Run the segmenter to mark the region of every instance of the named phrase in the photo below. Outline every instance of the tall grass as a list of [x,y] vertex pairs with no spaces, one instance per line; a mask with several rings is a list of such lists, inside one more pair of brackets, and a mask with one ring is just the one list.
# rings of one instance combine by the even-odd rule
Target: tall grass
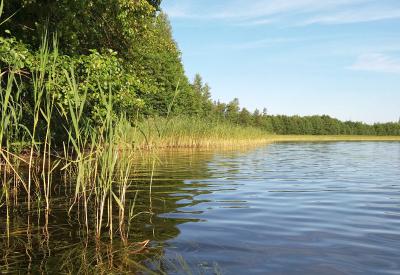
[[26,182],[20,174],[19,167],[22,159],[18,155],[21,149],[22,143],[17,141],[19,137],[24,137],[25,128],[20,126],[20,122],[22,115],[22,105],[20,101],[21,91],[21,87],[17,85],[15,72],[11,70],[9,72],[0,72],[0,106],[1,106],[0,121],[0,180],[2,184],[1,188],[0,207],[5,204],[6,210],[6,214],[7,236],[9,236],[9,229],[11,206],[13,204],[17,204],[18,200],[18,191],[22,188],[26,191],[28,191],[28,187]]
[[[37,204],[39,209],[45,210],[46,226],[51,208],[52,179],[54,172],[59,170],[64,173],[68,185],[74,188],[73,201],[70,207],[70,213],[76,204],[84,204],[83,215],[88,235],[92,224],[99,240],[105,226],[110,230],[108,235],[112,240],[115,229],[113,224],[115,212],[119,219],[118,226],[122,238],[128,234],[124,231],[125,219],[126,190],[128,189],[134,151],[127,145],[127,134],[129,125],[124,117],[115,120],[113,113],[113,100],[111,91],[101,94],[101,102],[106,108],[107,112],[96,127],[90,125],[83,119],[86,102],[86,91],[79,91],[73,70],[63,72],[68,82],[68,109],[57,104],[54,91],[58,88],[59,82],[56,65],[58,56],[57,43],[53,44],[51,52],[46,37],[39,51],[38,68],[31,73],[32,89],[32,115],[28,122],[22,120],[23,105],[21,80],[16,77],[17,73],[11,65],[6,72],[0,73],[0,103],[1,107],[0,120],[0,154],[2,183],[0,207],[5,206],[7,215],[6,223],[9,224],[10,207],[18,203],[17,196],[24,190],[28,213],[32,210],[32,203]],[[60,114],[66,122],[64,126],[65,130],[64,154],[60,155],[53,145],[55,112]],[[19,162],[25,162],[25,168],[19,169]],[[90,220],[89,213],[95,213],[94,220]],[[23,169],[27,171],[27,177],[20,174]],[[23,147],[27,155],[19,155]]]
[[184,116],[177,116],[179,117],[165,118],[160,117],[156,118],[150,118],[140,122],[136,125],[139,130],[133,128],[130,132],[131,139],[135,141],[138,147],[145,148],[202,148],[224,146],[236,146],[262,143],[268,140],[270,134],[262,129],[253,127],[245,127],[222,121],[214,121],[209,119],[188,117]]
[[[84,216],[87,233],[91,224],[95,224],[96,237],[100,239],[104,225],[108,226],[109,238],[113,239],[114,227],[113,222],[115,209],[117,209],[119,221],[118,226],[121,237],[125,237],[124,227],[125,223],[125,199],[131,173],[133,156],[134,152],[129,147],[125,147],[127,127],[131,127],[124,118],[113,119],[113,100],[111,91],[106,94],[101,91],[101,104],[106,107],[106,113],[101,119],[97,129],[87,125],[83,119],[83,112],[86,102],[86,93],[80,94],[74,78],[73,71],[70,74],[66,73],[69,85],[69,92],[72,96],[68,102],[69,110],[63,112],[71,126],[67,131],[69,139],[66,148],[72,147],[72,151],[65,150],[66,165],[62,169],[73,171],[75,182],[74,200],[69,211],[78,203],[82,201],[84,208]],[[90,221],[88,212],[95,211],[94,220]]]

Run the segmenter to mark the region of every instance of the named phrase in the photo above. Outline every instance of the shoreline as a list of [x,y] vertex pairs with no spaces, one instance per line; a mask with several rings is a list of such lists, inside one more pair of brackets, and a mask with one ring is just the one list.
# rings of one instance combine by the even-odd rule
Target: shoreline
[[150,145],[142,144],[135,148],[135,150],[151,151],[152,150],[174,150],[197,149],[204,149],[233,148],[237,148],[244,147],[283,142],[400,142],[400,136],[373,136],[339,135],[267,135],[263,138],[257,137],[253,138],[249,137],[250,138],[222,138],[220,139],[195,137],[181,138],[176,139],[172,137],[168,138],[161,138],[157,141],[153,141]]
[[[127,148],[131,147],[131,150],[137,151],[150,152],[154,150],[159,151],[190,150],[200,149],[205,150],[220,149],[224,148],[228,149],[243,148],[275,143],[286,142],[400,142],[400,136],[373,136],[339,135],[267,135],[263,138],[258,137],[250,138],[252,137],[244,138],[236,137],[228,138],[207,138],[197,137],[179,138],[177,139],[172,137],[166,138],[161,138],[155,141],[151,141],[150,144],[144,144],[128,145]],[[27,151],[23,150],[19,157],[23,162],[27,162],[29,155]],[[40,155],[34,154],[34,159],[40,158]],[[5,163],[0,162],[0,165],[4,165]],[[18,155],[13,154],[14,157]]]

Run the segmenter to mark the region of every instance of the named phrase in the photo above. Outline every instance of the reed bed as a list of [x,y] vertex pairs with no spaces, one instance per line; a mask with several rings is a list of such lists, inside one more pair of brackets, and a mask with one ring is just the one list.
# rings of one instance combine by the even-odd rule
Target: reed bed
[[[25,103],[22,98],[22,82],[18,68],[10,67],[0,74],[0,104],[1,108],[0,119],[0,165],[1,182],[0,209],[4,207],[6,215],[7,235],[9,237],[10,212],[20,204],[26,205],[28,214],[36,206],[38,211],[45,212],[45,228],[48,223],[49,214],[52,208],[51,201],[53,177],[55,173],[62,174],[68,189],[74,191],[68,194],[72,199],[69,210],[71,214],[76,206],[79,210],[78,218],[83,220],[87,235],[94,231],[97,239],[101,239],[104,229],[108,229],[108,237],[112,239],[116,231],[125,240],[128,234],[125,230],[125,224],[129,217],[127,217],[125,195],[129,185],[129,179],[133,165],[132,161],[134,152],[127,144],[127,127],[131,127],[123,117],[117,119],[113,115],[113,99],[110,91],[101,92],[101,104],[105,105],[107,111],[96,126],[92,126],[84,120],[84,113],[87,91],[79,91],[73,70],[64,72],[68,85],[66,89],[68,109],[57,103],[53,92],[59,85],[55,66],[58,56],[56,42],[52,46],[53,51],[49,50],[48,42],[45,37],[40,50],[37,69],[31,73],[32,89],[31,93],[32,113],[28,121],[22,120],[22,114]],[[65,135],[62,151],[53,145],[57,121],[53,121],[56,114],[64,120]],[[118,221],[114,226],[116,212]]]
[[180,116],[169,118],[150,118],[138,123],[135,128],[130,131],[129,135],[136,143],[138,148],[168,149],[169,148],[204,148],[227,147],[235,147],[262,144],[270,141],[269,133],[261,129],[253,127],[245,127],[221,121],[214,121],[206,119]]

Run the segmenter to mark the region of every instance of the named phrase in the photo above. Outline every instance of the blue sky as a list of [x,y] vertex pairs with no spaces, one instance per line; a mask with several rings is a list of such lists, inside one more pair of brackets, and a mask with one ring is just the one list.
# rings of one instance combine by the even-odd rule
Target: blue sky
[[376,122],[397,121],[400,116],[400,0],[163,0],[162,8],[168,14],[173,26],[174,36],[181,50],[186,72],[191,79],[195,73],[200,73],[212,89],[213,98],[227,102],[236,97],[240,99],[241,105],[251,110],[266,107],[270,114],[304,115],[317,114],[327,114],[343,120],[353,120],[371,123]]

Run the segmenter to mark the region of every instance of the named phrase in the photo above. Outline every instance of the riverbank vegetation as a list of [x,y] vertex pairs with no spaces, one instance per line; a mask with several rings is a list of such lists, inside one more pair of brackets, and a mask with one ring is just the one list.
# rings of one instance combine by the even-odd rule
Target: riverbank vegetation
[[[52,132],[53,146],[60,146],[69,138],[64,129],[72,126],[67,118],[70,111],[69,103],[78,104],[84,98],[85,103],[82,110],[82,125],[95,128],[99,126],[107,111],[103,98],[104,94],[111,97],[113,107],[110,114],[114,119],[123,117],[131,126],[149,118],[192,117],[194,122],[201,118],[213,125],[220,123],[225,125],[255,127],[269,133],[302,135],[400,135],[400,123],[390,123],[370,125],[359,122],[344,122],[325,116],[273,116],[268,114],[266,110],[252,112],[240,107],[238,98],[226,103],[212,100],[210,88],[198,74],[191,82],[186,75],[181,60],[181,55],[177,45],[173,39],[171,27],[167,17],[160,9],[160,1],[147,0],[133,1],[117,0],[97,1],[54,1],[48,2],[19,0],[17,1],[5,1],[3,7],[3,22],[0,29],[0,60],[2,71],[2,84],[4,88],[9,76],[18,81],[18,99],[22,104],[21,121],[31,131],[35,128],[36,139],[41,140],[47,131],[40,112],[35,125],[33,114],[38,107],[34,105],[35,76],[40,72],[44,76],[51,74],[52,84],[43,89],[43,95],[51,94],[52,105],[56,110],[52,114],[53,134]],[[42,64],[43,50],[48,57],[50,64]],[[14,141],[22,144],[25,136],[15,136]],[[72,84],[76,94],[70,92]],[[235,135],[230,133],[231,139]],[[42,82],[48,79],[43,77]]]
[[[130,189],[135,173],[135,153],[144,149],[191,147],[232,146],[295,139],[289,136],[285,138],[272,134],[315,135],[400,135],[400,125],[396,123],[370,125],[352,122],[344,122],[325,116],[300,117],[271,116],[265,110],[252,112],[240,107],[238,98],[226,103],[211,100],[210,87],[197,75],[191,82],[185,74],[178,47],[173,39],[171,27],[167,17],[160,9],[160,0],[118,0],[58,1],[18,0],[1,2],[0,11],[0,173],[1,179],[0,208],[2,236],[7,246],[19,231],[26,231],[29,240],[33,221],[43,232],[42,244],[49,241],[48,226],[54,204],[52,196],[66,194],[62,206],[66,210],[69,219],[75,219],[82,227],[77,230],[86,242],[95,241],[118,239],[128,248],[138,251],[148,245],[148,240],[131,243],[130,238],[135,229],[130,226],[131,221],[144,213],[152,216],[152,173],[148,178],[147,192]],[[148,198],[149,208],[138,210],[135,201],[143,193]],[[26,220],[13,227],[13,223],[22,213]],[[150,162],[150,169],[154,169],[157,158],[153,157]],[[135,192],[134,200],[127,200],[128,192]]]

